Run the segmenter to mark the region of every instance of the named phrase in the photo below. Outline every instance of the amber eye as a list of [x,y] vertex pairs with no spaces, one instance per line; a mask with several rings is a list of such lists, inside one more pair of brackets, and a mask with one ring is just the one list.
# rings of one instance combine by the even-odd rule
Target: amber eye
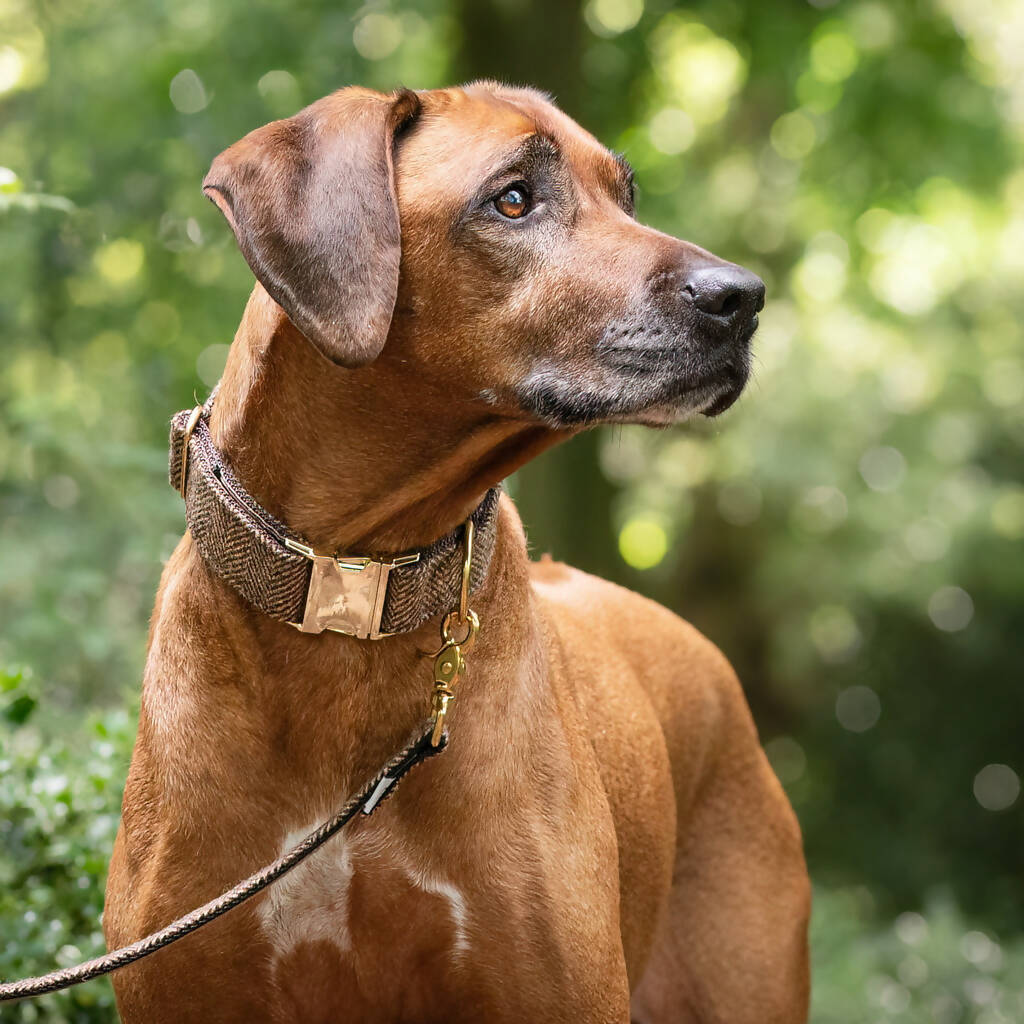
[[529,195],[524,187],[516,185],[508,188],[494,200],[495,207],[502,215],[510,219],[518,219],[528,212],[529,206]]

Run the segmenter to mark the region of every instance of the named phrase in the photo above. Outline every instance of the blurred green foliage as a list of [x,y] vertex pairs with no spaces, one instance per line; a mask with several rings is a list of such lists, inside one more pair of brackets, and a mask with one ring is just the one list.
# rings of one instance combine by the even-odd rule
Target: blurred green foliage
[[[0,979],[15,979],[74,964],[104,951],[100,922],[106,865],[117,827],[120,800],[134,736],[134,716],[121,709],[111,709],[55,733],[52,722],[44,731],[36,728],[35,718],[42,694],[35,680],[22,673],[0,673]],[[105,981],[0,1009],[0,1022],[50,1021],[71,1024],[116,1020],[112,991]]]
[[[743,678],[772,761],[798,809],[818,890],[816,1021],[996,1021],[1024,1019],[1011,999],[1022,983],[1024,800],[1020,800],[1024,578],[1024,350],[1024,8],[1013,0],[815,0],[814,4],[725,0],[379,0],[366,4],[161,0],[0,0],[0,665],[31,665],[34,676],[0,686],[3,820],[0,824],[0,974],[42,970],[66,943],[94,951],[100,879],[131,740],[116,709],[82,726],[83,712],[133,702],[158,570],[182,530],[181,505],[165,484],[166,420],[214,384],[252,279],[227,230],[197,187],[213,155],[250,129],[346,83],[430,87],[480,75],[535,82],[638,169],[640,218],[758,270],[768,283],[755,378],[740,406],[721,419],[658,433],[630,428],[592,432],[549,454],[511,481],[534,546],[648,593],[685,614],[725,649]],[[97,986],[52,1007],[51,1020],[110,1020],[105,987]],[[899,928],[923,913],[928,939],[907,944]],[[975,935],[1004,937],[997,970]]]
[[963,1021],[990,1024],[1024,1021],[1024,940],[1001,944],[990,934],[971,926],[943,893],[936,894],[920,912],[908,911],[883,924],[874,913],[872,896],[865,888],[816,891],[812,938],[815,953],[812,1016],[813,1024],[862,1024],[869,1021],[897,1021],[903,1024],[956,1024]]

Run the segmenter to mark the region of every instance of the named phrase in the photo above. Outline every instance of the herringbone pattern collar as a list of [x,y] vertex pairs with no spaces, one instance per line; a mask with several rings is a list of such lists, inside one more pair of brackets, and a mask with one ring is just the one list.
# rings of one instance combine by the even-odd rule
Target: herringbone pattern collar
[[[199,551],[209,568],[265,614],[310,633],[329,630],[372,639],[410,631],[458,606],[462,578],[464,524],[424,549],[387,560],[317,554],[247,493],[212,440],[207,422],[213,395],[204,407],[177,413],[170,426],[170,484],[185,495],[187,523]],[[485,579],[494,545],[500,487],[490,490],[473,514],[474,536],[470,591],[477,589]]]

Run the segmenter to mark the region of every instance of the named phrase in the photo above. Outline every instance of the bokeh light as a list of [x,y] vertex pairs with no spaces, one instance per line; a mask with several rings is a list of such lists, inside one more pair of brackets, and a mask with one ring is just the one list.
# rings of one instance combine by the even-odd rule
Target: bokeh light
[[184,114],[195,114],[206,108],[210,100],[205,87],[198,74],[192,69],[186,68],[176,74],[171,80],[169,88],[170,99],[176,110]]
[[852,686],[842,691],[837,698],[835,712],[840,725],[849,731],[857,733],[865,732],[876,725],[881,715],[881,704],[877,694],[868,686]]
[[981,806],[990,811],[1002,811],[1014,806],[1019,796],[1021,787],[1019,777],[1013,769],[1004,764],[990,764],[979,771],[974,780],[973,791],[976,799]]
[[623,559],[631,567],[642,570],[652,568],[660,563],[668,550],[668,539],[665,529],[660,523],[648,519],[636,518],[626,523],[619,535],[619,549]]

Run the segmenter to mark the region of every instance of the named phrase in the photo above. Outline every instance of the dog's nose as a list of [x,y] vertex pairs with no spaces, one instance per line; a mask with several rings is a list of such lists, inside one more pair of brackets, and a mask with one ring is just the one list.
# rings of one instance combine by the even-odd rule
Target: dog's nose
[[694,306],[705,313],[728,319],[750,318],[764,307],[765,287],[763,281],[755,274],[739,266],[726,265],[713,267],[706,267],[693,271],[686,280],[684,289],[691,297]]

